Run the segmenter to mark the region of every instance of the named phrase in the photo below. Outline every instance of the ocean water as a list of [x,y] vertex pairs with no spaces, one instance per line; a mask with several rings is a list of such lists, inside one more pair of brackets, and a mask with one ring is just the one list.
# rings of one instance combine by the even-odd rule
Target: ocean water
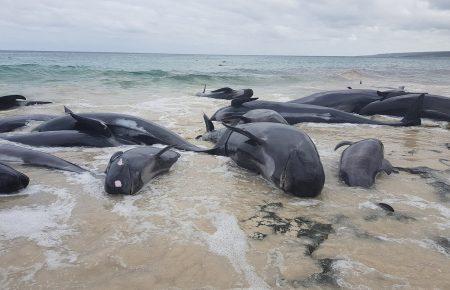
[[[311,287],[382,288],[450,288],[449,233],[450,210],[448,194],[438,187],[440,181],[450,184],[450,170],[438,160],[450,156],[444,144],[450,141],[448,123],[426,120],[421,127],[403,128],[363,125],[300,124],[296,126],[309,134],[318,147],[326,174],[325,188],[319,198],[301,199],[287,195],[259,176],[238,167],[228,158],[181,152],[182,156],[169,173],[156,178],[135,196],[109,196],[103,191],[103,178],[20,166],[14,166],[31,177],[29,187],[16,196],[0,197],[0,289],[62,289],[85,288],[93,289],[204,288],[278,288],[282,289]],[[51,100],[53,105],[23,107],[0,112],[1,116],[35,113],[62,114],[64,104],[76,112],[116,112],[139,116],[166,126],[193,143],[207,147],[211,144],[195,140],[195,136],[204,132],[203,111],[209,115],[230,102],[195,97],[205,83],[210,90],[226,86],[237,88],[252,88],[260,99],[285,101],[323,90],[342,89],[346,87],[384,89],[405,86],[407,90],[450,96],[450,62],[448,58],[248,56],[41,52],[6,52],[0,52],[0,95],[23,94],[31,100]],[[334,145],[343,140],[357,140],[378,137],[385,145],[386,158],[396,166],[427,166],[439,170],[436,177],[428,178],[407,174],[379,175],[375,186],[370,189],[350,188],[337,181],[339,152],[333,152]],[[98,172],[103,172],[112,153],[132,147],[124,146],[120,148],[45,148],[41,149]],[[312,255],[305,254],[313,242],[305,233],[312,233],[324,238]],[[396,210],[395,216],[387,216],[374,205],[378,202],[390,203]],[[30,131],[35,123],[21,131]]]

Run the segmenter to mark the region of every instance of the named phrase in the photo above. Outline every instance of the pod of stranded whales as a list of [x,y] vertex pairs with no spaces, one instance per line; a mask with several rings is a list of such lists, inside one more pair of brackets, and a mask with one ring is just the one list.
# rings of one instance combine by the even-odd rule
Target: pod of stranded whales
[[[207,132],[197,137],[216,144],[211,148],[204,148],[194,145],[168,129],[153,122],[129,115],[114,113],[76,113],[65,107],[65,114],[60,116],[44,115],[21,115],[0,119],[0,133],[6,133],[25,126],[31,121],[43,122],[28,133],[12,134],[0,134],[0,139],[33,147],[111,147],[123,145],[142,145],[124,152],[120,151],[113,154],[105,171],[105,192],[112,194],[135,194],[155,176],[167,172],[180,156],[173,148],[206,154],[228,156],[238,165],[248,170],[258,173],[285,192],[300,197],[316,197],[321,193],[325,180],[325,174],[317,148],[308,135],[300,129],[290,125],[304,122],[327,123],[347,123],[398,126],[420,126],[422,117],[443,121],[450,121],[450,98],[422,93],[409,93],[402,88],[384,91],[352,89],[322,92],[288,102],[260,101],[253,97],[252,89],[234,90],[228,87],[208,92],[206,88],[196,96],[231,100],[231,104],[216,111],[211,117],[203,116]],[[384,147],[381,141],[374,139],[366,139],[355,142],[343,141],[336,145],[335,151],[343,146],[348,146],[342,153],[339,165],[339,177],[346,185],[367,188],[372,187],[379,172],[390,174],[397,171],[384,157]],[[11,167],[14,163],[80,173],[88,172],[99,175],[72,163],[47,153],[21,146],[5,143],[0,145],[0,194],[16,193],[28,185],[29,177]],[[28,101],[22,95],[0,96],[0,110],[10,109],[25,105],[46,104],[50,102]],[[385,122],[373,120],[363,116],[374,114],[402,116],[403,120],[396,122]],[[213,121],[222,122],[223,128],[215,129]],[[393,212],[391,206],[381,204],[382,208]],[[162,148],[150,146],[155,144],[168,145]]]

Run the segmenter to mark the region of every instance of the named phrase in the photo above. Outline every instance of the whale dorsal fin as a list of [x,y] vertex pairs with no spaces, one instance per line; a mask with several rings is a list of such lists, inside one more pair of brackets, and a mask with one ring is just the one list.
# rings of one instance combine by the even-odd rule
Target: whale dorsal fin
[[167,146],[163,148],[157,153],[155,154],[155,158],[160,158],[162,155],[163,154],[174,147],[173,145],[168,145],[170,146]]
[[73,111],[68,108],[69,107],[64,106],[64,112],[67,114],[73,114]]
[[247,137],[259,145],[263,145],[267,142],[266,141],[256,136],[249,132],[239,128],[230,126],[224,123],[222,123],[223,125],[232,131],[243,135]]
[[26,98],[24,96],[20,95],[6,95],[8,96],[4,96],[0,97],[0,102],[5,103],[10,103],[14,102],[18,100],[26,100]]
[[215,129],[214,125],[208,116],[207,116],[204,112],[203,117],[205,124],[207,133],[208,132],[214,131]]
[[236,98],[231,101],[231,106],[234,107],[238,107],[247,102],[249,102],[257,100],[259,98],[250,98],[246,97],[242,97],[240,98]]
[[108,126],[103,122],[99,120],[91,118],[81,116],[74,113],[70,110],[66,108],[65,107],[67,113],[76,121],[76,128],[81,131],[95,132],[96,133],[107,137],[111,137],[113,135],[112,134]]
[[347,141],[343,141],[339,142],[335,147],[334,150],[335,151],[339,148],[343,146],[349,145],[347,146],[349,146],[353,144],[353,142]]
[[351,90],[353,88],[349,86],[347,88]]

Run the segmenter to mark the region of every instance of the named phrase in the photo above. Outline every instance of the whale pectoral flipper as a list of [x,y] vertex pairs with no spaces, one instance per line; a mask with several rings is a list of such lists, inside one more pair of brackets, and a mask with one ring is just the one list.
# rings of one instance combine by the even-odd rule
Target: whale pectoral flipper
[[384,159],[382,161],[381,167],[379,171],[383,171],[387,174],[390,175],[392,173],[399,173],[399,171],[394,168],[388,160]]
[[99,134],[107,137],[111,137],[113,135],[112,134],[108,126],[103,122],[99,120],[85,117],[83,117],[74,113],[69,109],[65,107],[65,111],[74,119],[76,120],[76,127],[81,131],[92,131]]
[[155,158],[160,158],[162,155],[163,154],[169,150],[175,147],[173,146],[175,145],[170,145],[168,146],[167,146],[163,148],[157,153],[155,154]]
[[335,147],[334,150],[335,151],[339,148],[343,146],[349,145],[347,146],[349,146],[353,144],[353,142],[347,141],[343,141],[339,142]]
[[247,137],[251,140],[260,145],[264,145],[266,142],[266,141],[256,136],[249,132],[239,128],[230,126],[225,124],[226,123],[222,123],[223,125],[232,131],[243,135]]
[[215,130],[214,125],[208,116],[207,116],[204,112],[203,117],[205,124],[207,133],[208,132],[214,131]]

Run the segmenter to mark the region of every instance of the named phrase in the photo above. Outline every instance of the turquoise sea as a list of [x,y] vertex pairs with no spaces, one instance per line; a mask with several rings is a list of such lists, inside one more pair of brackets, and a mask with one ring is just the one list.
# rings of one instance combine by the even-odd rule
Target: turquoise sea
[[[30,185],[17,196],[0,196],[0,289],[253,289],[332,288],[378,289],[383,288],[450,289],[450,204],[445,185],[450,183],[450,169],[439,159],[450,159],[446,143],[450,142],[449,124],[425,120],[421,127],[395,127],[349,124],[299,124],[295,126],[308,134],[317,147],[326,175],[324,190],[317,198],[303,199],[286,194],[258,175],[237,166],[230,158],[180,151],[181,156],[168,173],[155,178],[134,196],[112,196],[105,193],[103,172],[114,152],[129,150],[132,146],[106,148],[39,148],[94,171],[97,175],[70,173],[13,165],[30,178]],[[405,86],[408,91],[426,92],[450,96],[450,59],[443,57],[312,57],[290,56],[246,56],[0,51],[0,95],[21,94],[32,100],[50,100],[53,104],[22,107],[0,112],[0,117],[27,114],[63,114],[65,105],[75,112],[114,112],[138,116],[155,122],[172,130],[196,145],[208,147],[213,145],[194,138],[204,132],[203,113],[210,115],[230,101],[195,97],[197,91],[222,87],[253,88],[256,98],[285,101],[320,91],[342,89],[347,87],[384,89]],[[336,144],[343,140],[357,141],[365,138],[378,138],[384,143],[385,157],[395,166],[409,167],[426,166],[436,170],[433,175],[379,174],[373,187],[369,189],[348,187],[337,179],[341,150],[333,151]],[[395,209],[395,214],[388,214],[375,204],[385,202]],[[28,132],[37,124],[33,123],[13,135]]]

